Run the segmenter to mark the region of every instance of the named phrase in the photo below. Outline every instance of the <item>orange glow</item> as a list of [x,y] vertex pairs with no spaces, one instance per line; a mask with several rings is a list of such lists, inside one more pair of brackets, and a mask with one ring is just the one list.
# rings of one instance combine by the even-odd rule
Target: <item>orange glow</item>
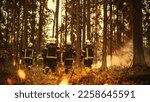
[[17,73],[20,79],[26,79],[26,74],[24,70],[20,69],[17,71]]
[[61,85],[68,85],[69,84],[68,81],[69,81],[67,77],[63,77],[62,81],[58,84]]
[[106,83],[105,83],[104,85],[110,85]]
[[6,78],[7,84],[12,85],[13,84],[13,80],[11,78],[7,78],[7,80]]

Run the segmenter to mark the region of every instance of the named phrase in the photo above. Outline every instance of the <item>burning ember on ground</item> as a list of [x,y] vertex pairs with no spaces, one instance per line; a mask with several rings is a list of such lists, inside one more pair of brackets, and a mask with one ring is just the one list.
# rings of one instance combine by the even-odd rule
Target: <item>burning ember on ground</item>
[[26,74],[24,70],[20,69],[18,69],[17,73],[20,79],[26,79]]
[[7,80],[6,78],[7,84],[12,85],[13,85],[14,82],[13,81],[11,78],[7,78]]
[[63,80],[58,84],[61,85],[69,85],[69,80],[67,76],[65,76],[61,79]]

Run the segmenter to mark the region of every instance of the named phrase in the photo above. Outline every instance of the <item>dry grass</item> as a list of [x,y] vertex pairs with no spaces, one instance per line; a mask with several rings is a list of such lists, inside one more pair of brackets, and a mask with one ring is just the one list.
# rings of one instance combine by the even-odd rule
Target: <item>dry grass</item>
[[[7,68],[9,69],[5,70],[5,73],[0,73],[1,77],[1,81],[0,84],[16,84],[35,85],[57,85],[61,84],[74,85],[124,85],[143,84],[150,84],[150,80],[147,80],[145,81],[142,79],[139,80],[139,77],[135,78],[137,77],[132,78],[128,76],[133,72],[130,72],[126,69],[128,68],[122,68],[116,67],[105,69],[100,69],[82,68],[78,68],[70,69],[68,74],[65,74],[64,68],[62,67],[56,68],[58,69],[54,72],[49,71],[47,74],[43,73],[43,68],[38,66],[35,66],[28,70],[23,66],[21,66],[20,69],[24,71],[26,75],[26,79],[20,79],[18,75],[17,74],[18,69],[17,67]],[[133,74],[136,75],[136,73]]]

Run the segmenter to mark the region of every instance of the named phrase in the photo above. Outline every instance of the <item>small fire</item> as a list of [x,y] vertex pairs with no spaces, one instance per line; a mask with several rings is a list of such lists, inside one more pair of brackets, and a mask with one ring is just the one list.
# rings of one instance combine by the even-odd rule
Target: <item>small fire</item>
[[65,77],[63,77],[62,81],[58,84],[60,85],[68,85],[70,83],[68,82],[69,80],[65,75]]
[[24,70],[20,69],[17,71],[17,73],[20,79],[26,79],[26,74]]

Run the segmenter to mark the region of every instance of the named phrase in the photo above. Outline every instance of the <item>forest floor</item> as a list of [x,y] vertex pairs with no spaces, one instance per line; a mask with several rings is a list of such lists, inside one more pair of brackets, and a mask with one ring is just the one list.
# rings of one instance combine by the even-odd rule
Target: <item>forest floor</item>
[[[132,70],[132,68],[122,68],[115,66],[105,69],[100,68],[98,69],[94,69],[86,67],[84,68],[74,68],[69,70],[68,74],[66,74],[63,67],[58,67],[56,71],[54,72],[49,71],[48,73],[44,73],[44,71],[42,67],[40,66],[35,66],[28,70],[24,67],[20,67],[20,69],[17,68],[19,67],[13,67],[7,68],[7,70],[0,71],[0,84],[4,84],[27,85],[146,85],[150,85],[150,69],[148,68],[139,68]],[[19,74],[17,70],[21,70]]]

